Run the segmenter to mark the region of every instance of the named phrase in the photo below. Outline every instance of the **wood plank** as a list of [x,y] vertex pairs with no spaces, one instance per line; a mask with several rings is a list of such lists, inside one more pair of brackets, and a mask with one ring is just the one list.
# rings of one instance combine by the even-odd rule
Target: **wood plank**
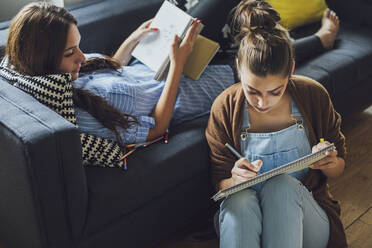
[[330,181],[330,190],[334,197],[340,201],[342,214],[341,218],[346,228],[349,225],[368,209],[372,206],[372,123],[372,106],[371,106],[360,114],[353,116],[345,121],[343,129],[346,137],[347,148],[346,167],[343,175]]
[[364,214],[348,228],[347,227],[346,232],[348,239],[348,241],[350,248],[370,248],[372,245],[372,208],[370,208],[367,213]]

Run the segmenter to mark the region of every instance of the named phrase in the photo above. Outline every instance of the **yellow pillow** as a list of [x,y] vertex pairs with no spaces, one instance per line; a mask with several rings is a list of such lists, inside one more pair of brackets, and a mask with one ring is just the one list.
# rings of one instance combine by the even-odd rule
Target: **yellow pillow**
[[322,15],[324,11],[328,8],[324,0],[265,0],[271,4],[274,8],[280,15],[281,19],[280,24],[290,30],[300,26],[321,20]]

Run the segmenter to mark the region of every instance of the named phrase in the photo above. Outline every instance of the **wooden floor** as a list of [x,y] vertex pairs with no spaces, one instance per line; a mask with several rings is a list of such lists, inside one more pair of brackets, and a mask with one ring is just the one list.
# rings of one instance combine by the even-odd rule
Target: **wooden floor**
[[[346,160],[346,168],[343,175],[336,179],[330,181],[330,190],[335,199],[340,200],[342,212],[341,218],[345,228],[348,242],[350,248],[372,248],[372,105],[362,112],[349,117],[343,121],[343,131],[347,139],[347,148],[348,154]],[[197,242],[190,240],[190,232],[181,231],[168,240],[155,244],[150,248],[218,248],[218,240],[214,238],[201,242]]]

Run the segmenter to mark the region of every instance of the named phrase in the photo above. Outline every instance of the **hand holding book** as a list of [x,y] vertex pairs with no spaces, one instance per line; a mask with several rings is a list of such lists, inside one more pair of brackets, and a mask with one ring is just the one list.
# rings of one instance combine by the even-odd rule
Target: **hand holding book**
[[[171,3],[165,0],[156,14],[149,27],[159,28],[159,31],[155,33],[150,33],[142,38],[139,43],[134,49],[133,56],[152,69],[155,73],[154,79],[159,80],[164,79],[168,71],[170,64],[170,49],[175,42],[175,34],[178,40],[184,40],[188,31],[195,33],[188,28],[193,25],[195,19],[187,13]],[[196,39],[195,44],[195,49],[190,55],[185,63],[183,74],[195,80],[197,80],[219,48],[219,44],[199,35],[195,38],[193,33],[192,39]],[[199,23],[198,26],[197,33],[199,33],[203,27],[203,24]]]
[[192,51],[198,32],[201,22],[200,20],[196,19],[195,19],[193,23],[189,28],[184,39],[182,40],[176,34],[174,37],[173,42],[171,46],[169,58],[170,58],[170,66],[180,67],[181,69],[182,70],[189,56]]
[[128,38],[128,39],[136,44],[147,34],[149,33],[158,31],[158,28],[154,27],[150,27],[151,23],[153,19],[149,19],[151,20],[148,20],[143,23],[133,32],[131,34]]
[[127,65],[132,57],[132,53],[134,49],[141,39],[147,34],[158,31],[158,29],[153,27],[151,29],[150,27],[152,20],[152,19],[149,20],[143,23],[133,32],[131,34],[121,45],[113,57],[115,59],[123,65]]
[[[321,170],[323,174],[327,176],[329,178],[334,178],[339,176],[343,171],[345,167],[345,162],[343,158],[339,157],[338,158],[338,153],[336,149],[335,150],[331,150],[326,153],[324,158],[314,163],[310,166],[308,166],[312,169],[317,170]],[[312,152],[314,153],[327,147],[331,145],[331,143],[323,140],[312,148]]]

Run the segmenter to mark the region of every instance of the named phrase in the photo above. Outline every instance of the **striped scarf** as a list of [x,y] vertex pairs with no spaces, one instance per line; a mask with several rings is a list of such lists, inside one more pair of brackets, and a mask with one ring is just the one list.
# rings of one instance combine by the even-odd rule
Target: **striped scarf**
[[[8,60],[6,56],[0,63],[0,76],[7,80],[12,85],[19,88],[27,93],[31,95],[43,104],[49,107],[68,121],[77,126],[76,122],[74,106],[72,97],[73,91],[72,76],[69,74],[59,74],[40,76],[31,76],[23,75],[11,69],[8,65]],[[123,162],[120,158],[123,154],[123,150],[117,143],[107,139],[84,133],[80,133],[81,142],[82,146],[83,162],[84,165],[90,165],[106,167],[123,167]]]

